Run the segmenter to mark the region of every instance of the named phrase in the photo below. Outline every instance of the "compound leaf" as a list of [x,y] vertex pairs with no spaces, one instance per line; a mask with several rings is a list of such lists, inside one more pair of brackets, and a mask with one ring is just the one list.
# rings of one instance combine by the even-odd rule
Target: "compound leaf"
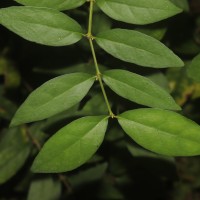
[[145,108],[143,109],[139,109],[128,111],[119,115],[118,120],[120,124],[126,133],[136,142],[140,145],[147,149],[157,153],[169,156],[191,156],[200,154],[200,147],[199,143],[200,139],[200,126],[194,122],[188,119],[181,115],[171,111],[162,110],[158,109]]
[[144,105],[156,108],[160,108],[174,110],[180,110],[180,108],[175,102],[171,96],[163,89],[147,78],[128,71],[122,70],[108,70],[110,71],[105,71],[103,77],[104,82],[115,92],[119,95],[131,101]]
[[64,14],[56,10],[51,9],[47,8],[42,8],[23,6],[12,6],[14,7],[4,8],[0,9],[0,24],[1,24],[13,32],[17,34],[25,39],[41,44],[52,46],[63,46],[72,44],[78,42],[82,37],[82,29],[80,25],[76,21]]
[[73,74],[68,74],[57,77],[48,81],[32,92],[18,110],[15,115],[11,123],[11,126],[15,126],[21,124],[44,119],[52,116],[66,110],[71,107],[80,102],[87,93],[95,81],[95,77],[91,75],[84,73],[71,73]]
[[136,31],[123,29],[113,29],[108,31],[103,32],[97,35],[96,40],[99,46],[105,50],[108,53],[115,57],[124,61],[137,64],[142,66],[158,68],[173,67],[180,67],[185,64],[169,49],[165,45],[153,38],[142,33]]
[[87,117],[84,117],[74,121],[69,124],[60,130],[47,141],[37,157],[36,158],[31,169],[35,172],[64,172],[72,170],[78,167],[87,161],[97,150],[103,141],[105,132],[107,127],[108,117],[104,116],[91,116]]

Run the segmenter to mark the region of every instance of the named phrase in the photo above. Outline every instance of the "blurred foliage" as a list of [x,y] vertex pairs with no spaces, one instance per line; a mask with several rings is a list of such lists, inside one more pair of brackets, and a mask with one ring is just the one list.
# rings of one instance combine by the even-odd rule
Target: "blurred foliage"
[[[91,54],[87,43],[83,40],[78,44],[67,47],[47,47],[26,41],[1,26],[0,31],[0,200],[10,200],[37,199],[42,200],[71,199],[113,199],[168,200],[200,200],[200,157],[166,158],[152,153],[131,142],[124,136],[116,123],[112,121],[114,129],[110,127],[103,145],[94,157],[85,165],[71,172],[53,175],[49,174],[34,174],[29,170],[32,162],[45,140],[61,127],[75,118],[89,114],[105,114],[105,104],[98,85],[95,85],[95,92],[89,92],[87,98],[78,105],[64,112],[49,119],[17,128],[9,128],[10,121],[15,111],[31,91],[44,82],[53,77],[62,74],[91,69],[92,74],[94,69],[91,63]],[[179,6],[183,8],[186,12],[167,20],[143,27],[130,25],[110,20],[95,7],[94,26],[94,33],[114,27],[124,27],[128,26],[158,39],[167,45],[187,63],[183,69],[156,70],[143,68],[130,64],[124,64],[98,49],[98,58],[101,69],[119,66],[149,77],[172,94],[178,104],[183,108],[182,113],[200,124],[200,83],[195,82],[187,73],[187,69],[191,61],[200,51],[200,0],[194,0],[186,1],[172,0]],[[133,104],[121,98],[106,88],[112,105],[116,113],[129,109],[137,108],[138,104]],[[77,9],[66,12],[81,23],[83,27],[87,26],[86,18],[88,9],[87,4]],[[0,7],[5,7],[17,4],[11,0],[0,1]]]

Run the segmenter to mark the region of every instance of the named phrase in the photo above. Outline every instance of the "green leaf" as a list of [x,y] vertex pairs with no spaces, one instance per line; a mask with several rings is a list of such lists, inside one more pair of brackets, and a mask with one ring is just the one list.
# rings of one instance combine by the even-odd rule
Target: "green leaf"
[[60,46],[69,45],[75,43],[80,40],[82,36],[81,34],[82,30],[80,26],[76,21],[64,14],[58,11],[52,9],[23,6],[18,6],[16,7],[14,6],[12,7],[0,9],[0,24],[1,24],[13,32],[19,35],[25,39],[41,44],[52,46]]
[[168,18],[181,12],[182,10],[176,6],[168,0],[147,0],[149,1],[143,0],[96,0],[98,5],[101,9],[104,12],[113,19],[133,24],[147,24],[159,21]]
[[200,139],[200,126],[194,122],[175,112],[157,109],[150,109],[147,108],[143,109],[139,109],[128,111],[119,115],[118,119],[120,124],[126,133],[136,142],[143,147],[154,152],[165,155],[172,156],[191,156],[200,154],[200,147],[199,143]]
[[37,179],[31,182],[31,184],[29,190],[27,200],[34,200],[38,199],[45,200],[52,200],[59,199],[61,194],[61,182],[53,180],[51,177],[47,177],[45,178]]
[[31,93],[25,101],[18,110],[15,115],[11,123],[11,126],[15,126],[21,124],[44,119],[50,117],[63,111],[73,106],[82,100],[89,90],[95,81],[95,77],[91,75],[83,73],[73,73],[57,77],[48,81]]
[[113,29],[108,31],[103,32],[97,35],[96,40],[99,46],[105,50],[108,53],[115,57],[127,62],[134,63],[142,66],[158,68],[175,67],[180,67],[185,64],[169,49],[165,45],[153,38],[142,33],[136,31],[123,29]]
[[84,117],[74,121],[66,126],[60,130],[47,141],[37,157],[36,158],[31,169],[35,172],[64,172],[72,170],[80,166],[90,159],[91,157],[97,150],[101,144],[104,138],[104,136],[107,126],[108,117],[104,116],[97,116],[93,117]]
[[200,64],[200,54],[198,54],[192,61],[189,67],[188,68],[187,72],[190,78],[192,78],[194,80],[199,82],[200,80],[200,66],[199,68]]
[[85,0],[52,0],[54,1],[50,0],[14,0],[17,2],[24,5],[31,6],[41,7],[45,7],[61,10],[66,10],[78,7],[85,3],[87,1]]
[[28,139],[24,134],[24,130],[21,128],[13,128],[4,131],[4,136],[1,141],[0,144],[0,184],[4,183],[7,181],[18,172],[18,170],[22,167],[26,160],[29,154],[31,145],[29,144]]
[[115,92],[119,95],[131,101],[144,105],[156,108],[159,108],[175,110],[180,110],[180,108],[175,102],[171,96],[164,90],[153,82],[147,78],[131,72],[123,70],[108,70],[110,71],[105,71],[103,77],[104,82]]

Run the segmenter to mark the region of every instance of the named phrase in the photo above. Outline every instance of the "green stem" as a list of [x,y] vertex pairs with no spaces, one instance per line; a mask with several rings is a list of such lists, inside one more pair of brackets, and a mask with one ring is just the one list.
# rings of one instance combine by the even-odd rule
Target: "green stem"
[[97,80],[98,80],[104,97],[106,105],[107,105],[108,110],[110,117],[114,118],[115,116],[112,111],[108,99],[103,83],[100,70],[98,64],[95,51],[94,48],[93,41],[94,37],[92,35],[92,24],[93,14],[94,0],[90,0],[90,7],[89,16],[88,31],[87,35],[86,35],[89,41],[90,46],[94,62],[96,71]]
[[94,0],[90,0],[90,4],[89,15],[88,31],[88,37],[90,35],[91,37],[92,30],[92,26],[93,14]]

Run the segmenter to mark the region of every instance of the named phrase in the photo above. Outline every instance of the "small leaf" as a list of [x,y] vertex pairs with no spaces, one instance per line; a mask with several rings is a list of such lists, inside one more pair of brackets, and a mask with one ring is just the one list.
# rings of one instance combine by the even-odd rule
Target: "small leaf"
[[47,141],[37,157],[36,158],[31,169],[35,172],[64,172],[72,170],[80,166],[90,159],[91,157],[97,150],[101,144],[104,138],[104,136],[107,126],[108,117],[104,116],[98,116],[94,117],[84,117],[74,121],[66,126],[60,130]]
[[54,1],[50,0],[14,0],[17,2],[24,5],[28,6],[45,7],[61,10],[66,10],[78,7],[85,3],[87,1],[85,0],[52,0]]
[[189,67],[188,66],[188,71],[187,71],[190,78],[191,78],[196,81],[200,82],[200,54],[198,54],[192,61]]
[[45,178],[37,179],[31,182],[31,184],[29,190],[27,200],[34,200],[38,199],[45,200],[52,200],[59,199],[61,194],[61,182],[53,180],[51,177],[47,177]]
[[118,119],[120,124],[126,133],[136,142],[143,147],[154,152],[165,155],[170,156],[191,156],[200,154],[200,147],[199,143],[200,139],[200,126],[194,122],[174,112],[170,111],[163,110],[157,109],[150,109],[147,108],[143,109],[139,109],[128,111],[119,115]]
[[24,134],[24,132],[22,128],[15,128],[9,129],[4,131],[5,134],[0,143],[0,184],[4,183],[7,181],[18,172],[18,170],[22,167],[26,160],[29,154],[31,145],[29,144],[28,140]]
[[134,24],[147,24],[159,21],[168,18],[181,12],[182,10],[176,6],[168,0],[147,0],[149,1],[143,0],[96,0],[98,5],[101,9],[105,13],[112,18],[120,21],[129,23]]
[[97,35],[96,40],[99,46],[105,50],[108,53],[115,57],[127,62],[134,63],[142,66],[158,68],[175,67],[180,67],[185,64],[169,49],[165,45],[153,38],[142,33],[136,31],[123,29],[113,29],[108,31],[103,32]]
[[64,14],[56,10],[46,8],[42,8],[23,6],[16,6],[0,9],[0,24],[1,24],[10,30],[19,35],[25,39],[41,44],[52,46],[60,46],[69,45],[75,43],[80,40],[82,36],[81,34],[82,30],[80,26],[76,21]]
[[149,79],[131,72],[123,70],[110,70],[105,72],[104,71],[103,79],[106,84],[115,92],[119,95],[131,101],[144,105],[156,108],[159,108],[175,110],[180,110],[180,108],[175,102],[171,96],[164,90]]
[[11,126],[15,126],[24,123],[41,120],[50,117],[63,111],[73,106],[82,100],[89,90],[93,84],[95,80],[94,76],[88,74],[82,73],[72,73],[74,74],[69,74],[57,77],[48,81],[31,93],[25,101],[18,110],[15,115],[11,123]]

